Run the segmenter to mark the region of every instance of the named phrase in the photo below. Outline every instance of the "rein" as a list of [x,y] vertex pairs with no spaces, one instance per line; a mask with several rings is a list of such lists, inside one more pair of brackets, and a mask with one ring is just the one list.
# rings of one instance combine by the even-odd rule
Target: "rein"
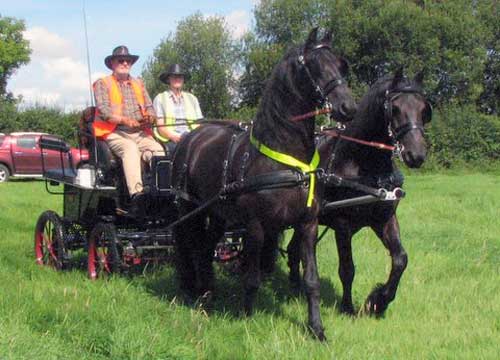
[[332,110],[329,108],[324,108],[322,109],[321,109],[313,111],[300,115],[295,116],[291,118],[291,121],[300,121],[314,116],[326,114],[331,113]]
[[355,138],[340,134],[338,131],[334,130],[323,130],[322,132],[333,137],[336,137],[344,140],[349,141],[368,146],[376,148],[381,150],[392,151],[392,152],[396,150],[396,146],[389,145],[382,143],[370,141],[367,141]]

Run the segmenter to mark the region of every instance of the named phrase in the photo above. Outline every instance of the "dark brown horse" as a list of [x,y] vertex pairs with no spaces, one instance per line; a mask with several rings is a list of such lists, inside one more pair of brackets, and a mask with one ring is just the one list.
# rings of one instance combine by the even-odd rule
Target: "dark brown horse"
[[[318,42],[317,29],[313,29],[305,44],[289,51],[275,68],[268,82],[251,131],[239,131],[237,126],[218,123],[204,125],[187,135],[178,146],[175,154],[172,180],[180,195],[180,215],[185,214],[218,195],[221,189],[233,181],[255,179],[260,175],[274,173],[292,168],[263,154],[257,147],[261,144],[277,152],[291,156],[305,164],[311,164],[315,151],[314,129],[315,125],[314,116],[298,123],[291,118],[308,112],[328,103],[335,117],[344,121],[352,118],[356,106],[349,89],[343,79],[348,69],[347,62],[330,50],[331,36],[330,32]],[[319,310],[319,283],[315,253],[317,230],[318,200],[308,207],[309,188],[303,184],[296,186],[257,190],[237,195],[230,195],[224,200],[178,226],[176,232],[177,271],[182,289],[189,294],[196,296],[210,295],[214,285],[212,262],[216,241],[221,238],[223,229],[233,226],[244,226],[247,230],[244,245],[243,285],[244,289],[244,309],[246,314],[251,314],[256,293],[261,283],[261,269],[272,267],[271,260],[260,255],[275,252],[277,235],[288,226],[294,226],[301,247],[305,266],[304,277],[308,299],[309,325],[315,336],[321,340],[325,338]]]
[[[403,146],[402,158],[409,167],[419,168],[426,157],[426,147],[423,126],[431,120],[432,109],[422,92],[422,73],[418,74],[413,81],[403,77],[402,69],[392,77],[386,76],[375,83],[363,98],[353,121],[348,124],[343,135],[364,140],[388,144],[397,142]],[[396,211],[398,201],[373,203],[321,212],[318,222],[335,230],[339,261],[339,273],[343,287],[341,310],[352,315],[354,311],[351,294],[351,288],[354,276],[354,265],[352,257],[351,241],[354,234],[364,227],[370,226],[388,250],[392,259],[392,268],[387,282],[376,286],[366,300],[365,307],[368,312],[377,315],[382,315],[395,296],[400,279],[407,265],[407,255],[401,243]],[[403,178],[394,163],[390,152],[326,135],[322,135],[318,142],[322,161],[321,166],[328,172],[332,172],[336,175],[353,180],[374,188],[383,187],[390,191],[402,186]],[[290,278],[293,287],[299,286],[300,281],[299,274],[300,250],[298,239],[294,236],[288,247]],[[367,194],[348,188],[325,186],[324,200],[330,202],[362,196]]]

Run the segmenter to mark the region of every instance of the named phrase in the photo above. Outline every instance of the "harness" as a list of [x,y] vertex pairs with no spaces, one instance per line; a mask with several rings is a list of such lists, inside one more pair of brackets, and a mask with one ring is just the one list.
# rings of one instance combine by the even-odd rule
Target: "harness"
[[319,164],[320,158],[318,150],[316,148],[312,158],[311,163],[307,164],[287,154],[281,153],[270,148],[256,139],[251,132],[250,135],[250,140],[251,144],[255,146],[258,151],[264,155],[280,163],[296,168],[300,169],[304,174],[309,174],[310,178],[309,191],[307,201],[307,207],[311,207],[313,200],[314,196],[315,184],[316,177],[314,172]]

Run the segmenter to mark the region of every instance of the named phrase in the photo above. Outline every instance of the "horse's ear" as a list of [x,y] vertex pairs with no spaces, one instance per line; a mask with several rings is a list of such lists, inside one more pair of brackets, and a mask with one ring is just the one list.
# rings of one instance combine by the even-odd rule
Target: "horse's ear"
[[348,75],[349,67],[349,62],[345,59],[343,57],[339,57],[338,59],[340,63],[339,71],[342,77],[346,77]]
[[317,43],[318,27],[314,27],[309,34],[305,45],[306,49],[311,47],[315,45]]
[[394,77],[391,86],[391,88],[396,88],[397,86],[401,81],[404,77],[403,68],[403,66],[400,66],[396,71],[394,74]]
[[424,71],[423,69],[417,73],[414,78],[414,82],[419,85],[422,86],[424,77]]
[[326,32],[326,33],[323,37],[321,41],[321,43],[331,45],[332,41],[332,30],[330,30]]

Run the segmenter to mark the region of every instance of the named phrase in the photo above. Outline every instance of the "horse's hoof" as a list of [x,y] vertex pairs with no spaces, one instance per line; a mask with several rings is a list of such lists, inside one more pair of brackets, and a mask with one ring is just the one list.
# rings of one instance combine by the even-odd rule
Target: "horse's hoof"
[[207,290],[200,296],[198,298],[196,302],[196,307],[206,311],[211,309],[210,308],[211,304],[212,304],[213,292],[209,290]]
[[371,294],[370,295],[367,299],[364,307],[366,312],[370,315],[378,317],[382,316],[385,312],[388,306],[388,304],[383,296],[381,293],[376,291]]
[[302,291],[302,285],[300,280],[298,280],[290,279],[289,282],[291,291],[294,296],[298,296],[301,295]]
[[327,339],[324,332],[324,330],[321,326],[319,329],[315,329],[311,327],[310,326],[310,330],[315,338],[321,342],[323,342],[327,341]]
[[340,312],[347,315],[353,316],[355,315],[355,311],[353,305],[351,304],[343,304],[343,302],[340,306]]

